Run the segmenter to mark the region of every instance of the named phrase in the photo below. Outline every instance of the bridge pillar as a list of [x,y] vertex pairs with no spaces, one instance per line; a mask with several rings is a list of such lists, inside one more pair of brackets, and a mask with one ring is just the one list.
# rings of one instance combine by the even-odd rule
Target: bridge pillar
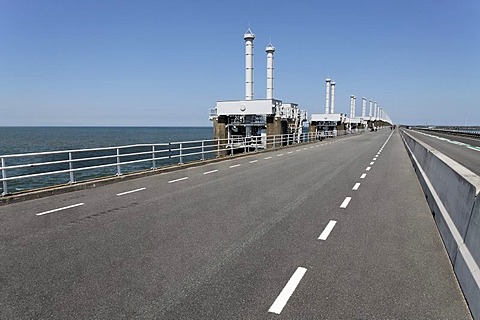
[[217,145],[216,149],[217,151],[216,155],[221,156],[219,157],[224,156],[228,154],[227,150],[226,150],[225,146],[227,142],[228,135],[227,134],[227,117],[225,116],[219,116],[214,118],[213,123],[213,127],[214,131],[213,136],[216,141],[215,142]]

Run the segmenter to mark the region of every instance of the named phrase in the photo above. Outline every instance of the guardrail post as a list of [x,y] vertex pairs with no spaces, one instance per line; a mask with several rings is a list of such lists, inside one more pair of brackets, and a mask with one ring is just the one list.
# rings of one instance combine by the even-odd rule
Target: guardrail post
[[204,146],[205,148],[204,140],[202,140],[202,155],[201,153],[202,157],[201,159],[202,161],[205,160],[205,153]]
[[120,153],[120,149],[118,148],[116,149],[117,153],[117,174],[118,176],[122,174],[121,171],[121,166]]
[[243,138],[244,146],[244,153],[248,152],[247,151],[247,137],[245,137]]
[[220,144],[220,140],[218,140],[217,143],[217,158],[220,158],[220,149],[221,145]]
[[274,135],[273,138],[273,148],[274,150],[276,145],[275,141],[276,135]]
[[183,143],[180,143],[179,146],[179,163],[180,165],[183,164],[183,152],[182,147],[183,149]]
[[[5,160],[2,156],[1,160],[2,172],[2,178],[4,179],[8,178],[7,177],[6,169],[2,169],[5,167],[6,167]],[[2,184],[3,186],[3,191],[1,195],[4,196],[8,194],[8,189],[7,182],[5,179]]]
[[152,145],[152,169],[156,169],[155,150],[156,152],[155,148],[155,145]]
[[71,184],[75,183],[73,167],[73,161],[72,163],[73,157],[72,159],[72,154],[73,153],[69,152],[69,167],[70,173],[69,171],[70,176],[70,180],[69,183]]

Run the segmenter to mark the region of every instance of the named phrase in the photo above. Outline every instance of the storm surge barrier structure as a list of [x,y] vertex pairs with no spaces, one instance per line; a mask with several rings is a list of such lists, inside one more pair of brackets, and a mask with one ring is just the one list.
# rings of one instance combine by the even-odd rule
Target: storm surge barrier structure
[[235,154],[252,152],[309,142],[325,138],[314,133],[305,133],[298,135],[290,134],[266,136],[232,137],[225,139],[190,141],[150,144],[141,144],[122,146],[32,153],[5,155],[0,155],[1,166],[0,170],[1,174],[0,178],[1,197],[36,189],[65,185],[71,185],[96,179],[119,176],[129,173],[141,172],[181,165],[187,163],[225,157]]
[[402,130],[402,136],[423,190],[448,254],[461,288],[475,319],[480,319],[480,213],[480,177],[458,163],[421,141]]

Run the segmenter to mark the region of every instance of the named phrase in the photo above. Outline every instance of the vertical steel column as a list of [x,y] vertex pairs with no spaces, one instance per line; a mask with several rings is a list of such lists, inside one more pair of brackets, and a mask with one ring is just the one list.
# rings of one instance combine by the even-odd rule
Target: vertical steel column
[[[2,172],[2,178],[4,179],[8,178],[7,177],[6,169],[3,169],[6,167],[6,163],[4,158],[2,156],[1,160]],[[8,189],[7,182],[5,179],[2,184],[3,186],[3,191],[1,195],[4,196],[8,194]]]
[[75,183],[73,168],[73,164],[72,159],[73,161],[72,154],[73,153],[69,152],[69,167],[70,173],[69,171],[70,177],[70,182],[68,183],[72,184]]
[[121,171],[121,165],[120,154],[120,150],[119,148],[115,149],[117,150],[117,175],[121,175],[122,174]]
[[156,162],[155,157],[156,159],[155,151],[156,151],[155,149],[155,145],[152,145],[152,169],[156,169]]
[[205,140],[202,140],[202,156],[201,160],[205,160],[204,151],[205,153],[204,146],[205,148],[204,141]]
[[183,164],[183,152],[182,147],[183,149],[183,145],[181,142],[179,145],[179,164]]

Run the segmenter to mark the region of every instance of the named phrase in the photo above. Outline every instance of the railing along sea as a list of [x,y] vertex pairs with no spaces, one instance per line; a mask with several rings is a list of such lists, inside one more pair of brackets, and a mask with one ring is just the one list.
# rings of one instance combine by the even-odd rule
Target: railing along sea
[[146,170],[153,170],[164,167],[231,155],[238,153],[257,152],[261,150],[276,148],[348,133],[340,130],[335,132],[305,133],[297,135],[289,134],[280,135],[243,137],[235,136],[225,139],[219,139],[148,144],[139,144],[123,146],[31,153],[4,155],[0,155],[1,189],[1,196],[35,189],[68,184],[73,184],[90,180]]

